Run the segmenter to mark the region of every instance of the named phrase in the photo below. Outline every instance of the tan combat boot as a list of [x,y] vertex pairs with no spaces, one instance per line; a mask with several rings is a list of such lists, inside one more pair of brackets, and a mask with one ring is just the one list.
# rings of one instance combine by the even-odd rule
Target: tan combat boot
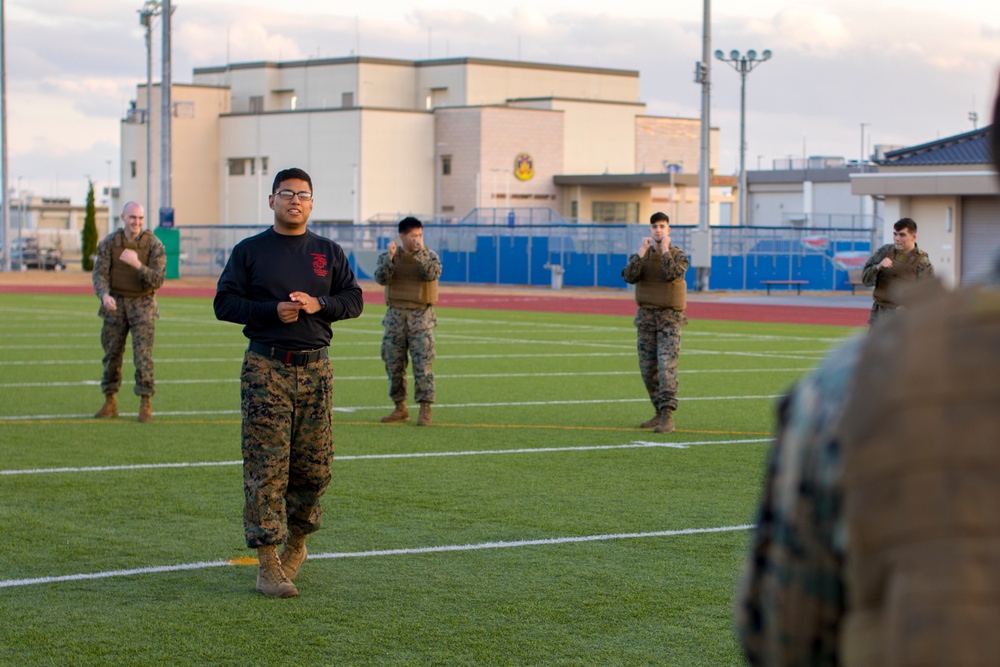
[[409,419],[409,414],[404,400],[395,402],[395,408],[393,412],[381,418],[381,422],[386,423],[405,421]]
[[417,423],[418,426],[426,426],[431,425],[432,418],[431,415],[431,402],[421,402]]
[[95,418],[103,418],[118,417],[118,409],[116,399],[116,394],[112,393],[107,393],[105,402],[99,411],[95,414]]
[[292,532],[280,554],[281,567],[289,581],[294,581],[302,565],[307,559],[307,551],[305,545],[306,535],[294,532]]
[[298,595],[297,589],[284,573],[275,545],[268,545],[258,548],[259,569],[256,587],[257,592],[261,593],[268,597],[283,598],[293,597]]
[[148,423],[152,421],[151,397],[144,395],[140,397],[140,406],[137,421],[143,423]]
[[674,423],[672,417],[672,410],[669,408],[663,408],[660,412],[659,417],[659,421],[656,425],[653,430],[654,433],[669,433],[675,431]]
[[660,415],[658,411],[653,417],[643,422],[639,426],[639,428],[644,429],[652,428],[656,426],[660,421]]

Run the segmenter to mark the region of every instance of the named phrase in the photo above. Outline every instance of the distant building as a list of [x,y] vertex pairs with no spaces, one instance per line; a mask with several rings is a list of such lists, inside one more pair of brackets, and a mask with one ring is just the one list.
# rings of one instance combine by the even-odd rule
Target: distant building
[[[253,62],[195,69],[193,84],[174,84],[172,91],[172,190],[176,224],[265,224],[272,219],[265,200],[275,171],[292,165],[306,169],[314,179],[316,195],[313,221],[343,223],[394,220],[405,213],[444,222],[506,220],[512,209],[518,222],[535,221],[532,210],[552,210],[560,219],[602,222],[646,222],[653,211],[665,210],[676,224],[698,223],[700,144],[700,120],[650,116],[639,98],[639,75],[636,71],[468,58],[413,61],[363,57],[348,57],[290,62]],[[135,104],[121,124],[121,200],[146,201],[146,131],[152,131],[150,218],[155,222],[159,203],[159,113],[145,113],[146,87],[139,85]],[[735,179],[716,176],[712,185],[712,224],[720,223],[722,206],[733,207]],[[718,164],[718,129],[712,129],[712,169]],[[153,87],[151,107],[159,110],[159,87]]]
[[873,228],[880,215],[878,203],[870,197],[851,193],[851,175],[874,170],[874,164],[849,163],[842,157],[813,156],[805,159],[793,158],[774,160],[772,170],[747,171],[747,224],[751,226],[783,226],[813,228]]
[[879,162],[877,172],[851,175],[852,193],[884,200],[882,241],[891,242],[892,224],[902,217],[911,217],[918,223],[918,245],[929,254],[937,274],[950,284],[971,282],[985,273],[1000,251],[1000,190],[989,153],[989,137],[994,128],[988,127],[915,146],[887,152]]
[[[79,256],[82,245],[82,231],[86,214],[86,205],[72,205],[69,197],[48,197],[28,195],[10,199],[10,224],[11,240],[30,238],[36,239],[40,247],[59,249],[65,257]],[[96,206],[95,219],[99,239],[107,234],[109,221],[107,206]]]

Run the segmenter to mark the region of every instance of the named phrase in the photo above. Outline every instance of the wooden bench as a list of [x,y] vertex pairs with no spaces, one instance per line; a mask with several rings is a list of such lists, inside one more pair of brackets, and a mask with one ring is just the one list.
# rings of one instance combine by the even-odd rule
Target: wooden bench
[[809,284],[807,280],[764,280],[760,282],[765,285],[767,290],[767,294],[770,295],[771,287],[777,285],[790,287],[794,286],[797,290],[797,294],[801,295],[802,284],[803,285]]
[[850,286],[852,291],[852,295],[856,293],[856,287],[866,287],[862,281],[862,270],[860,269],[848,271],[848,283]]

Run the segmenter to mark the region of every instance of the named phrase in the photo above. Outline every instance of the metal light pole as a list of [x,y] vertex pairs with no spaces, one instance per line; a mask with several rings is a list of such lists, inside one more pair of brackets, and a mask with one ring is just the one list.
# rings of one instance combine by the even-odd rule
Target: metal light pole
[[754,68],[771,58],[772,54],[771,50],[764,50],[758,60],[756,51],[750,49],[745,55],[741,55],[738,50],[732,50],[727,58],[722,50],[716,50],[714,55],[718,60],[729,63],[741,76],[740,129],[740,164],[739,169],[740,173],[739,194],[739,225],[743,227],[746,223],[746,191],[747,185],[745,163],[746,142],[745,135],[745,97],[746,77]]
[[[860,123],[861,133],[861,145],[858,165],[859,173],[864,173],[866,170],[865,147],[865,127],[870,123]],[[863,227],[865,199],[865,195],[859,195],[859,213],[858,226]]]
[[172,15],[171,0],[162,0],[162,64],[161,87],[161,153],[160,157],[161,171],[160,175],[161,189],[160,211],[159,222],[161,226],[173,226],[172,189],[172,139],[171,135],[172,127],[172,105],[171,101],[172,89],[171,60],[171,25]]
[[0,170],[2,170],[2,181],[1,185],[3,192],[2,218],[4,251],[2,269],[9,272],[11,268],[10,257],[11,253],[10,232],[10,224],[8,157],[7,104],[6,77],[7,63],[7,55],[4,10],[5,0],[0,0],[0,134]]
[[151,105],[152,70],[152,28],[153,18],[160,14],[161,6],[159,0],[147,0],[139,11],[140,17],[140,24],[145,28],[146,62],[146,106],[144,115],[146,150],[145,208],[147,225],[151,225],[151,205],[152,201],[151,190],[151,120],[152,116]]
[[695,64],[695,83],[702,85],[701,96],[699,181],[699,221],[698,228],[692,235],[691,260],[696,272],[696,290],[708,291],[711,266],[710,188],[711,184],[710,149],[711,138],[710,115],[711,89],[711,0],[703,0],[702,59]]

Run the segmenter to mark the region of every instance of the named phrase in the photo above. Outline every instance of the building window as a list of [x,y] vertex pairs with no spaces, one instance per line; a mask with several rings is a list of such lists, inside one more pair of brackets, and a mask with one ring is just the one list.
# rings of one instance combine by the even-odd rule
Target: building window
[[596,223],[639,223],[639,202],[593,202],[592,207],[592,220]]
[[135,160],[129,162],[130,168],[130,172],[131,178],[135,178],[137,174],[137,164]]
[[441,158],[441,173],[443,176],[447,176],[451,174],[452,168],[452,156],[448,155],[442,155]]
[[260,157],[261,163],[261,175],[268,175],[268,157]]
[[258,114],[263,113],[264,109],[264,100],[263,96],[251,96],[249,99],[249,112],[253,114]]
[[354,106],[354,92],[342,92],[342,108],[350,108]]
[[230,176],[242,176],[246,174],[246,158],[232,158],[228,160],[228,171]]

